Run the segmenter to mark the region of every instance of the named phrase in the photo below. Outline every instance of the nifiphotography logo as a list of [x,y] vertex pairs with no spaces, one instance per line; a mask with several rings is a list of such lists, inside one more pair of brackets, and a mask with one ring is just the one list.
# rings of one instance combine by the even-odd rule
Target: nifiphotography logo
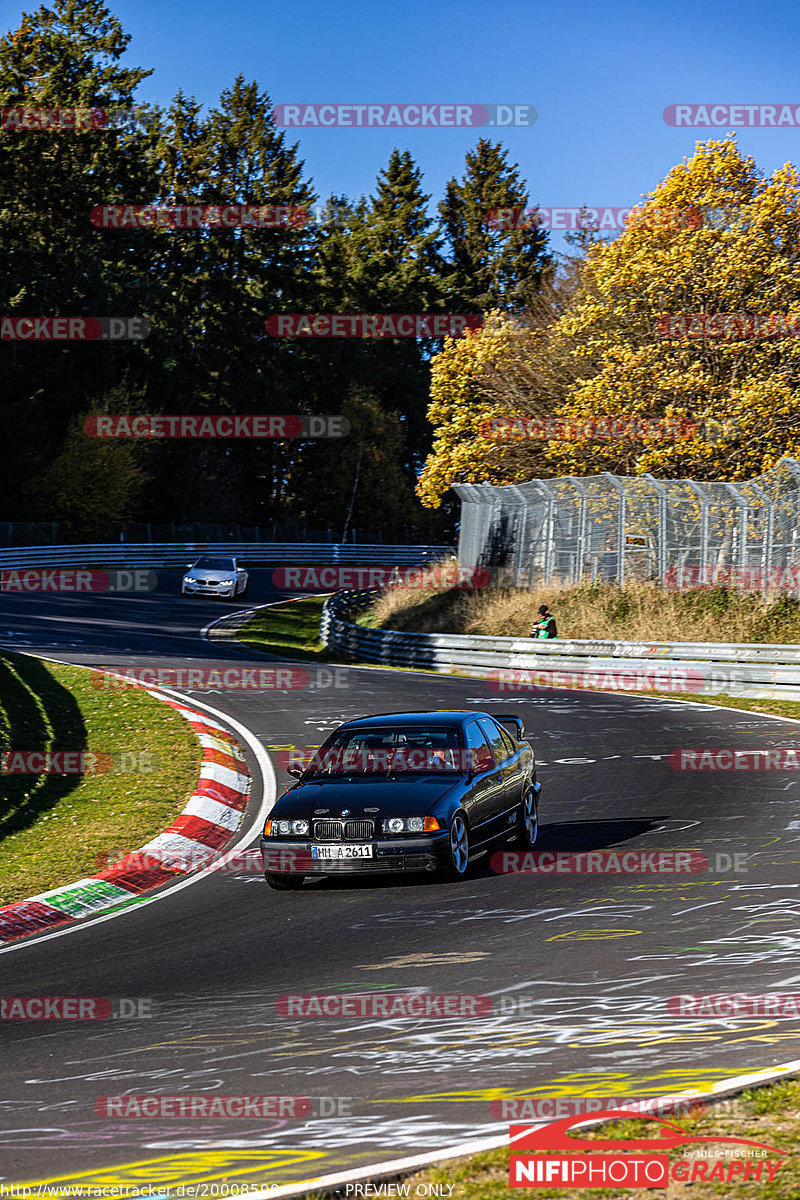
[[[637,1119],[654,1121],[660,1127],[655,1137],[635,1139],[585,1139],[568,1136],[571,1127],[587,1123],[584,1115],[572,1115],[544,1126],[510,1125],[510,1144],[509,1183],[513,1187],[667,1188],[670,1182],[691,1184],[696,1182],[771,1181],[783,1163],[784,1152],[775,1147],[749,1139],[719,1135],[692,1135],[680,1126],[649,1114],[637,1114]],[[707,1151],[705,1155],[681,1159],[670,1164],[668,1151],[691,1144],[707,1146],[713,1143],[725,1143],[732,1148],[727,1151]],[[631,1109],[610,1109],[593,1115],[593,1121],[632,1119]],[[778,1155],[778,1159],[767,1159],[768,1154]]]

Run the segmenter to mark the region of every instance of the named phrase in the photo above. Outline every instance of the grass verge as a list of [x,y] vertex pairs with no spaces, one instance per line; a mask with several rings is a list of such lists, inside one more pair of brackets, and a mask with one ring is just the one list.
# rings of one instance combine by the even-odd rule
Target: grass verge
[[[709,1106],[705,1114],[664,1118],[698,1136],[731,1136],[760,1141],[787,1153],[771,1183],[764,1167],[761,1182],[739,1176],[727,1183],[714,1180],[670,1181],[668,1191],[618,1188],[545,1188],[525,1186],[520,1194],[535,1200],[554,1200],[558,1198],[628,1200],[645,1196],[668,1196],[670,1200],[719,1200],[720,1196],[745,1200],[795,1200],[800,1194],[800,1157],[796,1152],[800,1141],[800,1081],[793,1079],[767,1086],[751,1089],[728,1101]],[[502,1148],[424,1170],[402,1180],[413,1198],[419,1185],[428,1185],[420,1194],[429,1193],[431,1184],[445,1185],[439,1193],[457,1200],[504,1200],[513,1194],[509,1184],[509,1150]],[[583,1140],[652,1138],[654,1152],[659,1151],[655,1122],[632,1119],[612,1122],[576,1134]],[[670,1151],[670,1170],[680,1160],[697,1160],[701,1147],[689,1145]],[[734,1161],[725,1157],[709,1157],[705,1174],[710,1175],[715,1165]],[[725,1142],[710,1145],[710,1154],[725,1152]],[[766,1159],[744,1159],[746,1163],[777,1161],[778,1155],[768,1155]]]
[[0,774],[0,906],[93,874],[103,865],[100,856],[137,848],[157,834],[179,813],[195,788],[201,759],[200,746],[184,718],[143,690],[107,691],[96,688],[93,673],[83,668],[44,662],[35,658],[3,651],[0,655],[0,749],[113,755],[108,771],[94,774]]
[[237,631],[237,640],[249,648],[284,656],[322,661],[333,661],[336,657],[323,648],[319,636],[324,596],[314,596],[299,600],[276,604],[263,609]]

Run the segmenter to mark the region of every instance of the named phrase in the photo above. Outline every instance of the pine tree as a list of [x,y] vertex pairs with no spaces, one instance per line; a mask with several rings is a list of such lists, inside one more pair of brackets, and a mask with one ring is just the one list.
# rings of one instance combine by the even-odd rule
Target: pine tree
[[547,252],[547,235],[541,228],[493,229],[487,221],[491,209],[529,208],[528,193],[519,176],[519,167],[507,164],[507,150],[487,139],[480,139],[474,151],[467,152],[465,174],[460,182],[453,178],[446,185],[445,198],[439,205],[442,229],[448,247],[450,268],[448,284],[461,303],[463,311],[480,312],[496,309],[519,312],[532,302],[553,262]]
[[[0,311],[10,316],[144,316],[133,280],[147,273],[137,248],[128,251],[125,241],[93,227],[88,216],[94,206],[122,200],[130,204],[146,202],[154,177],[147,161],[148,133],[132,127],[80,127],[0,134]],[[52,0],[51,7],[24,14],[17,29],[0,38],[0,106],[31,109],[78,108],[131,109],[136,87],[151,72],[120,63],[130,40],[102,0]],[[35,508],[30,486],[59,452],[70,422],[85,410],[88,399],[119,383],[142,352],[142,343],[90,344],[7,343],[3,343],[5,430],[0,468],[14,509],[6,515],[29,515]]]
[[[350,266],[347,295],[353,311],[375,313],[428,313],[453,311],[443,279],[445,266],[441,256],[438,230],[428,211],[430,196],[423,191],[422,174],[408,151],[393,150],[386,168],[379,173],[376,190],[349,234],[347,249]],[[350,374],[389,411],[398,413],[404,427],[404,466],[409,480],[413,480],[428,450],[430,433],[425,417],[429,379],[429,356],[441,347],[441,339],[365,341],[350,356]]]

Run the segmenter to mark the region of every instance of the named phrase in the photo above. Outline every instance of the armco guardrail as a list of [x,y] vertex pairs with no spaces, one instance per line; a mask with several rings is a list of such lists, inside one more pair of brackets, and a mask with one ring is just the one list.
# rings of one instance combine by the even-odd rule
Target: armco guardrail
[[578,688],[610,690],[627,693],[656,690],[684,696],[721,694],[750,698],[800,699],[800,645],[661,642],[656,643],[559,639],[546,642],[527,638],[408,633],[369,628],[354,624],[351,618],[376,595],[376,589],[338,592],[325,601],[321,626],[321,640],[328,648],[358,660],[447,673],[491,677],[499,692]]
[[416,565],[454,554],[452,547],[402,545],[303,543],[250,543],[210,542],[177,544],[149,543],[134,544],[120,543],[65,546],[41,546],[0,549],[0,569],[19,570],[42,567],[90,566],[142,568],[181,567],[203,554],[239,557],[245,564],[306,565]]

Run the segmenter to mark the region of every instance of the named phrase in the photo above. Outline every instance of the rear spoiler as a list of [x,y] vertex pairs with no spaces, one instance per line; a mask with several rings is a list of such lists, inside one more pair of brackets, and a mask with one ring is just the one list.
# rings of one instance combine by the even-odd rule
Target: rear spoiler
[[517,715],[508,715],[506,716],[499,716],[495,718],[502,724],[509,724],[512,728],[515,738],[519,743],[525,738],[523,719]]

